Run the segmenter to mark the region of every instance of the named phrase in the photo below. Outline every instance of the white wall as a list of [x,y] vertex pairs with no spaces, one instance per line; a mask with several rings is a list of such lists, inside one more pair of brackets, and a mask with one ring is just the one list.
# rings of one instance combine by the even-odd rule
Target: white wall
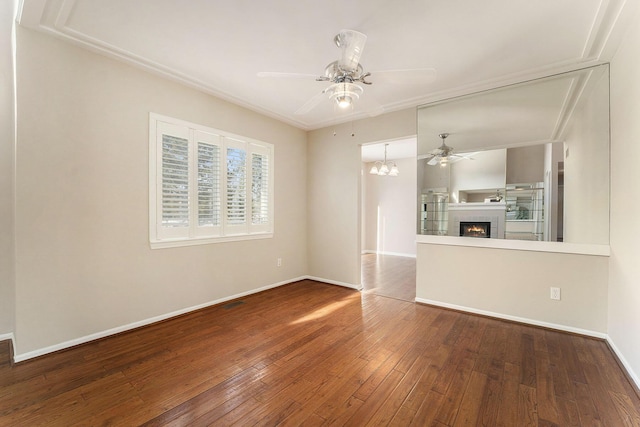
[[366,163],[364,169],[364,204],[363,221],[365,225],[365,236],[363,250],[367,252],[406,256],[416,256],[416,246],[415,241],[416,229],[415,225],[417,204],[416,191],[417,183],[416,168],[416,158],[394,160],[401,173],[396,177],[372,175],[368,173],[373,163]]
[[[16,227],[16,333],[18,358],[95,334],[304,276],[307,272],[306,211],[306,132],[132,67],[23,28],[18,28],[18,125]],[[148,131],[150,111],[261,140],[275,144],[275,235],[272,239],[150,250],[148,231]],[[276,267],[276,257],[282,257],[283,267]]]
[[640,209],[640,115],[640,33],[640,15],[636,15],[622,44],[611,63],[611,220],[610,241],[611,249],[609,287],[609,337],[635,378],[636,384],[640,385],[640,228],[636,226]]
[[14,1],[2,1],[0,5],[0,224],[3,224],[0,228],[0,336],[12,333],[14,329],[14,310],[15,294],[14,271],[14,239],[13,235],[14,225],[14,202],[13,198],[14,168],[13,164],[15,135],[14,128],[14,81],[12,43],[12,28],[14,21]]
[[564,241],[574,243],[609,244],[609,238],[609,166],[609,123],[607,123],[609,115],[609,87],[607,73],[603,73],[599,83],[588,97],[588,101],[580,111],[576,112],[565,140],[564,177],[564,217],[569,219],[564,222]]
[[462,203],[459,191],[476,190],[489,190],[489,192],[494,192],[505,187],[506,165],[506,149],[498,149],[479,152],[473,154],[473,160],[460,160],[450,165],[451,169],[450,177],[451,181],[451,197],[450,202],[457,203]]
[[427,159],[420,159],[418,169],[418,186],[419,194],[425,194],[428,190],[439,189],[447,189],[447,192],[451,187],[451,170],[450,166],[442,167],[439,165],[428,165]]

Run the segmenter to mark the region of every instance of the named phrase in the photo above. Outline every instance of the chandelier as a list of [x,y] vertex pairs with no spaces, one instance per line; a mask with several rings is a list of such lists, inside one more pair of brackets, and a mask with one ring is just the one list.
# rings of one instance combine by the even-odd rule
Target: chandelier
[[399,170],[395,162],[387,161],[387,146],[390,144],[385,144],[384,151],[384,161],[376,161],[368,173],[383,176],[398,176]]

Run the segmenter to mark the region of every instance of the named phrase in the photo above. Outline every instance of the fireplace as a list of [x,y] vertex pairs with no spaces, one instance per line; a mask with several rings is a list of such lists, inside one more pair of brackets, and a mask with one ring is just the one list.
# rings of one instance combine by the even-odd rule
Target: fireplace
[[464,237],[491,238],[491,222],[485,221],[468,221],[466,222],[460,221],[459,235]]

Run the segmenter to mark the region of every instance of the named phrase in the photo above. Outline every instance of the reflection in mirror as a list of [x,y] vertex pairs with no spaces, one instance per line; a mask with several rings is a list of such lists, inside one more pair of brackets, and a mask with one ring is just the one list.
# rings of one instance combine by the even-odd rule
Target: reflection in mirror
[[419,207],[417,228],[419,234],[597,244],[609,244],[609,70],[606,64],[418,107],[418,170]]

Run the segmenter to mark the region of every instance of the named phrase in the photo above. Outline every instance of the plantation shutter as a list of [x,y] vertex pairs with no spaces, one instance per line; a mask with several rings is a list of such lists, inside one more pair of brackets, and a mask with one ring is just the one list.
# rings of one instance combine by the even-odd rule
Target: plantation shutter
[[247,165],[248,161],[247,154],[246,143],[229,138],[225,138],[226,154],[226,194],[225,217],[225,233],[230,235],[237,234],[246,234],[248,231],[248,223],[247,216],[248,210],[247,201],[248,199],[247,194],[248,190],[247,181]]
[[158,214],[156,219],[157,233],[162,238],[171,238],[188,237],[190,224],[189,209],[189,128],[170,124],[158,121],[158,130],[157,135],[159,149],[157,153],[159,165],[157,169],[156,199],[158,204]]
[[265,232],[271,230],[272,205],[271,182],[271,175],[272,167],[270,163],[270,149],[252,144],[251,145],[251,219],[250,232]]
[[217,236],[221,234],[221,213],[222,209],[221,202],[221,139],[218,135],[197,131],[194,134],[196,163],[195,168],[197,172],[194,177],[195,181],[194,188],[197,188],[197,210],[193,210],[194,222],[197,226],[194,232],[197,236]]

